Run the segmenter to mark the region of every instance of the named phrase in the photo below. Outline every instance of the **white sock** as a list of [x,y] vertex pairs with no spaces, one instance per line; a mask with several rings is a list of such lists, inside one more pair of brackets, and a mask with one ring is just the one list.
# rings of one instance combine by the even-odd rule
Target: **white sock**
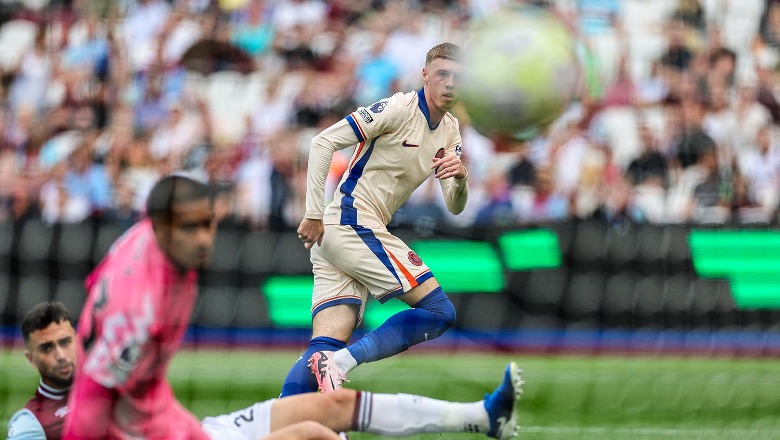
[[353,369],[358,365],[357,362],[351,354],[346,348],[342,348],[344,349],[340,349],[334,353],[334,360],[338,367],[343,371],[347,373]]
[[463,432],[471,432],[486,433],[489,429],[488,415],[483,402],[460,403],[438,400],[421,396],[405,394],[376,394],[368,392],[359,392],[356,404],[353,429],[392,437],[402,437],[420,433]]

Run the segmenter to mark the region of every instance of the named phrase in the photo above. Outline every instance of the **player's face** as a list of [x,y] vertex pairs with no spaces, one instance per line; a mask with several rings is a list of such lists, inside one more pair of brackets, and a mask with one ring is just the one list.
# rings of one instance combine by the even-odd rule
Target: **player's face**
[[51,323],[46,328],[31,332],[25,354],[30,364],[37,368],[44,384],[55,387],[66,387],[71,384],[75,368],[76,350],[74,329],[68,319],[57,323]]
[[177,266],[184,269],[193,269],[205,267],[209,263],[216,230],[216,223],[212,203],[208,199],[179,203],[173,206],[170,225],[163,225],[154,229],[159,244],[166,253]]
[[428,90],[428,95],[434,105],[442,111],[448,111],[452,109],[458,101],[457,88],[462,69],[461,63],[448,59],[438,58],[433,60],[423,70],[423,78]]

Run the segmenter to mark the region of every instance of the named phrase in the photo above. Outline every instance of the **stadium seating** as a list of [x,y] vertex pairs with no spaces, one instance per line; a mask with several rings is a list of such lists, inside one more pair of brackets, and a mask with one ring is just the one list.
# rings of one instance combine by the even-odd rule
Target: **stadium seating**
[[19,278],[19,285],[18,294],[16,297],[16,316],[23,317],[25,313],[35,305],[41,302],[47,301],[51,299],[51,281],[47,275],[37,274],[33,274]]
[[258,287],[263,280],[265,275],[274,272],[275,261],[274,256],[277,245],[278,235],[266,231],[262,232],[250,232],[244,235],[242,240],[243,244],[239,257],[238,267],[242,276],[242,285],[246,287]]
[[74,317],[78,317],[80,314],[87,296],[86,290],[84,286],[84,279],[76,277],[68,277],[57,280],[53,300],[63,302]]
[[220,228],[217,232],[214,243],[211,261],[210,265],[203,272],[201,277],[202,283],[211,286],[225,286],[238,287],[240,283],[239,266],[239,258],[241,254],[243,234],[238,230]]
[[90,221],[76,224],[64,224],[56,228],[56,241],[54,249],[54,253],[56,262],[57,274],[58,278],[73,277],[83,279],[89,272],[91,268],[90,259],[93,241],[93,225]]
[[9,222],[2,222],[0,225],[0,273],[6,274],[10,272],[11,266],[11,261],[13,253],[13,248],[12,248],[14,240],[13,224]]
[[30,220],[24,223],[21,233],[18,250],[19,266],[19,273],[25,276],[43,275],[50,276],[50,254],[52,249],[54,230],[52,226],[43,223],[37,220]]

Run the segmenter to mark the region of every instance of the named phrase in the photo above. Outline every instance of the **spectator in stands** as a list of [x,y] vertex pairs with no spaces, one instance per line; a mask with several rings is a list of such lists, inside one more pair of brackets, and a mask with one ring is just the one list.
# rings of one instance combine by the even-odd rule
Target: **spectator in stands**
[[687,99],[682,102],[681,109],[681,113],[683,126],[683,131],[680,136],[675,142],[675,152],[677,163],[681,168],[686,168],[698,162],[698,156],[703,151],[715,151],[716,147],[714,140],[703,130],[702,125],[704,113],[704,105],[701,101],[694,99]]
[[569,213],[569,201],[567,197],[555,190],[553,179],[554,175],[552,170],[548,165],[537,169],[533,188],[531,193],[527,194],[520,198],[516,211],[520,222],[527,223],[540,223],[554,221],[562,221],[568,219]]
[[92,150],[91,146],[94,141],[93,137],[88,137],[79,147],[70,154],[68,168],[64,177],[65,188],[71,198],[83,198],[89,202],[89,215],[98,215],[111,205],[111,182],[102,165],[94,162],[92,156]]
[[641,209],[634,201],[633,193],[631,184],[625,180],[621,180],[612,185],[602,187],[601,195],[601,199],[598,206],[591,217],[605,222],[612,227],[619,228],[623,227],[628,223],[646,223],[646,218],[644,213]]
[[386,36],[378,35],[373,43],[370,53],[364,59],[357,67],[355,71],[355,89],[354,98],[355,102],[364,103],[366,104],[375,102],[386,96],[390,96],[398,90],[397,83],[400,73],[397,65],[388,57],[384,53],[384,47],[386,40]]
[[699,0],[679,0],[672,14],[673,18],[682,21],[687,26],[701,33],[705,32],[706,26],[706,21],[705,12]]
[[515,222],[514,208],[510,191],[510,185],[505,174],[501,173],[494,173],[487,176],[484,182],[484,196],[479,198],[481,205],[474,220],[474,225],[480,227],[489,227],[490,225],[505,226],[513,225]]
[[737,124],[737,129],[734,147],[737,154],[748,149],[754,142],[759,131],[762,127],[771,123],[772,119],[770,112],[765,106],[758,102],[758,85],[755,81],[745,80],[738,85],[735,96],[730,102],[736,118]]
[[702,178],[694,187],[690,204],[689,219],[696,223],[726,223],[730,218],[730,211],[732,191],[732,182],[725,176],[721,172],[718,159],[717,152],[714,148],[708,148],[700,151],[698,157],[697,166],[701,168]]
[[88,196],[83,192],[69,192],[66,180],[66,176],[68,171],[66,162],[60,162],[51,169],[49,175],[50,177],[42,187],[40,192],[41,210],[42,219],[49,224],[62,223],[77,223],[86,219],[90,214],[90,206]]
[[658,141],[656,137],[646,122],[639,124],[638,128],[640,144],[640,155],[630,162],[626,170],[625,176],[628,182],[635,186],[646,184],[657,185],[663,188],[667,187],[669,183],[669,173],[667,159],[659,150]]
[[512,142],[510,148],[516,155],[516,159],[509,169],[507,177],[509,185],[513,187],[520,186],[529,187],[533,185],[535,181],[536,170],[536,166],[531,160],[529,152],[529,146],[527,141],[516,140]]
[[9,91],[9,102],[12,109],[19,110],[28,106],[34,113],[43,110],[46,104],[46,95],[56,62],[51,55],[50,49],[47,45],[47,27],[42,25],[37,28],[33,49],[22,54],[19,64],[14,73],[14,79]]
[[667,47],[659,59],[661,65],[664,70],[664,76],[669,78],[668,83],[672,89],[673,94],[680,96],[681,92],[677,88],[681,83],[683,76],[683,72],[687,70],[694,58],[694,53],[688,46],[686,39],[686,29],[684,23],[680,20],[672,19],[666,26]]
[[115,185],[113,191],[114,195],[112,204],[106,211],[104,215],[105,220],[116,225],[120,226],[122,230],[127,230],[135,223],[141,219],[141,213],[135,208],[135,198],[136,190],[131,184],[131,180],[124,178],[120,178]]
[[263,0],[250,0],[246,8],[233,14],[236,20],[232,29],[231,41],[238,47],[255,57],[259,57],[267,53],[270,49],[274,38],[275,32],[274,28],[270,20],[271,16],[270,9]]
[[777,63],[780,59],[780,2],[774,1],[767,1],[760,21],[758,34],[755,40],[755,52],[760,62]]
[[775,209],[780,199],[780,147],[778,146],[776,130],[770,125],[765,125],[758,131],[755,141],[755,148],[743,152],[739,158],[739,170],[749,184],[752,191],[752,198],[768,213]]

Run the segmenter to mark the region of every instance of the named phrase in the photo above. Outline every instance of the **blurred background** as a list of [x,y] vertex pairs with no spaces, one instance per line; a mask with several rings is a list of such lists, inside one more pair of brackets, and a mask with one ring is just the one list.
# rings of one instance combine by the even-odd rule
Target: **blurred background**
[[[761,359],[747,379],[727,366],[698,382],[687,375],[701,366],[676,367],[682,381],[702,384],[693,395],[725,381],[732,396],[754,386],[755,394],[780,389],[776,360],[780,349],[780,131],[780,2],[765,0],[570,0],[518,2],[487,0],[0,0],[0,324],[6,381],[0,381],[0,419],[4,420],[33,393],[34,369],[24,366],[18,322],[31,306],[48,298],[63,301],[77,318],[84,300],[83,279],[115,238],[140,217],[146,194],[159,175],[183,169],[207,181],[216,195],[219,223],[214,262],[202,273],[200,295],[187,341],[193,350],[229,349],[216,359],[277,350],[275,365],[266,371],[261,357],[248,359],[245,372],[257,367],[275,381],[246,399],[270,398],[309,337],[311,264],[294,232],[304,211],[307,153],[312,136],[352,111],[395,93],[419,89],[426,50],[445,40],[467,45],[469,23],[509,3],[530,3],[552,10],[576,34],[583,71],[583,95],[553,126],[529,140],[490,139],[477,132],[458,108],[471,196],[465,212],[456,217],[447,212],[435,179],[425,183],[393,218],[390,229],[409,243],[431,268],[458,309],[457,325],[442,337],[411,350],[449,358],[476,351],[491,351],[498,371],[508,356],[538,356],[530,371],[549,385],[561,382],[551,355],[690,356]],[[182,366],[184,403],[206,410],[245,401],[237,383],[231,396],[202,406],[188,386],[224,377],[212,371],[202,380],[195,365]],[[743,428],[780,411],[780,393],[742,395]],[[373,328],[405,304],[369,304],[359,332]],[[331,195],[353,150],[335,154],[327,186]],[[637,409],[629,394],[605,394],[597,401]],[[434,378],[409,391],[443,393],[450,387]],[[584,420],[598,412],[591,401],[568,404]],[[531,390],[530,411],[547,412],[543,390]],[[735,431],[721,438],[770,438],[769,431]],[[393,390],[387,382],[360,382],[356,384]],[[539,438],[574,433],[541,429]],[[493,364],[484,367],[486,384],[493,384]],[[585,376],[583,386],[612,380]],[[704,413],[701,400],[688,406],[694,414]],[[567,389],[551,387],[548,393],[571,396]],[[541,426],[554,422],[541,416],[530,419]],[[636,368],[623,365],[624,379]]]

